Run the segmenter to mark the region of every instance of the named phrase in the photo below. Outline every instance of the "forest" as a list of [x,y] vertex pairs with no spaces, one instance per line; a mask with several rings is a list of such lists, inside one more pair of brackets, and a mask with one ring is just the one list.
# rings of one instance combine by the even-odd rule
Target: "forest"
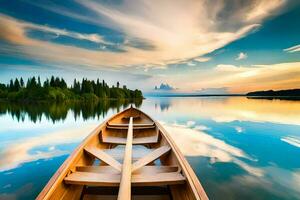
[[31,77],[25,82],[23,78],[18,79],[18,78],[10,80],[9,84],[0,83],[0,99],[4,100],[22,102],[28,102],[45,101],[50,102],[77,101],[96,101],[106,99],[118,100],[123,99],[133,100],[138,99],[143,99],[143,95],[141,91],[137,89],[133,90],[128,89],[125,85],[121,87],[119,82],[117,82],[116,86],[110,86],[103,80],[97,79],[97,81],[91,80],[84,78],[80,81],[75,79],[74,80],[72,85],[68,87],[66,81],[62,78],[52,76],[50,79],[46,79],[43,83],[39,77]]

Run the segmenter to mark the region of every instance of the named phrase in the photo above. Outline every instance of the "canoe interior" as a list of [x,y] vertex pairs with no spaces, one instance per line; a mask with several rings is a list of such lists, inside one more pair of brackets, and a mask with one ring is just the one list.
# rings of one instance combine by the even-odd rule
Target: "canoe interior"
[[[200,183],[189,165],[165,131],[160,125],[138,109],[133,108],[129,108],[117,114],[97,127],[79,146],[69,157],[57,171],[36,199],[80,199],[93,200],[130,199],[122,196],[120,182],[124,180],[122,175],[129,166],[122,166],[126,159],[130,159],[124,153],[129,141],[131,141],[130,173],[129,179],[131,183],[129,187],[131,199],[171,200],[183,199],[181,200],[208,199]],[[130,117],[131,119],[132,140],[128,140],[127,136],[129,132]]]

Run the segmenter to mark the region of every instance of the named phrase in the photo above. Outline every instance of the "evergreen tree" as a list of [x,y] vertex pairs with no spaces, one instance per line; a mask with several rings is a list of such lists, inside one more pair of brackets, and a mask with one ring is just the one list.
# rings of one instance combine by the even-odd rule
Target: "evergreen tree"
[[51,76],[50,82],[50,86],[53,87],[55,87],[55,81],[54,76]]
[[9,89],[11,91],[13,91],[14,87],[14,84],[12,79],[10,80]]
[[40,76],[38,76],[38,80],[37,87],[40,88],[42,87],[41,84]]
[[24,85],[24,82],[22,77],[21,77],[20,81],[20,85],[23,89]]
[[50,83],[48,77],[45,82],[44,80],[43,88],[44,87],[45,88],[49,88],[50,87]]
[[16,78],[14,83],[13,90],[14,91],[19,91],[21,87],[20,86],[19,80]]

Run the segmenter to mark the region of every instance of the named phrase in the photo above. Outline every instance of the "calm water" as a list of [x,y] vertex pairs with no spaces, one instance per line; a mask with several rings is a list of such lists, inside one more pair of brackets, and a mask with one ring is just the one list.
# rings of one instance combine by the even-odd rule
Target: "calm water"
[[[162,123],[173,137],[195,171],[208,195],[212,199],[300,199],[300,101],[261,100],[249,99],[243,97],[215,98],[149,98],[136,105]],[[0,199],[34,199],[56,170],[79,143],[95,126],[106,118],[129,105],[113,102],[94,105],[22,105],[0,103]]]

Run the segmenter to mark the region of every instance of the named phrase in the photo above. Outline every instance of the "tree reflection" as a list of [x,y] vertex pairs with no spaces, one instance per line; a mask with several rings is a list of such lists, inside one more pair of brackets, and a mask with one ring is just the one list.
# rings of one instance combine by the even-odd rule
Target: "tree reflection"
[[78,102],[51,103],[20,103],[4,102],[0,102],[0,115],[8,113],[15,119],[18,121],[24,121],[26,116],[33,122],[41,121],[43,115],[54,123],[57,121],[66,119],[67,115],[69,111],[73,112],[75,120],[81,116],[85,120],[102,116],[104,117],[108,111],[108,110],[112,108],[117,109],[118,112],[127,107],[131,104],[138,108],[142,105],[142,99],[133,101],[123,100],[107,100],[92,102],[87,101],[83,102],[82,101]]

